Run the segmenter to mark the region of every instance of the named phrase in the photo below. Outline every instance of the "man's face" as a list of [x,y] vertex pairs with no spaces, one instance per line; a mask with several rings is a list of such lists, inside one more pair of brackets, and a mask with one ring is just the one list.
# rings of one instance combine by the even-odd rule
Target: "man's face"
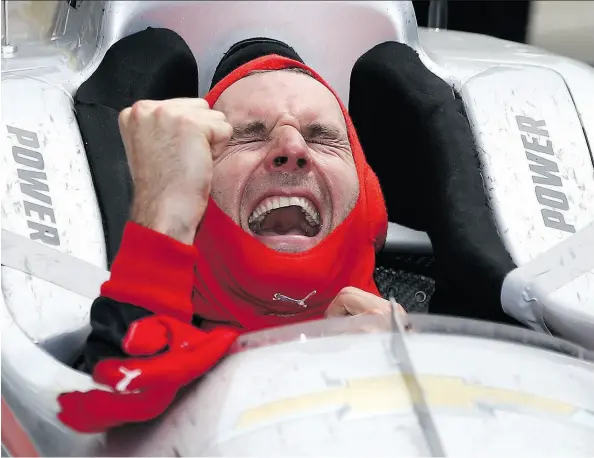
[[234,129],[232,139],[218,151],[214,167],[211,195],[220,208],[243,229],[274,250],[286,252],[300,252],[310,249],[322,240],[347,217],[357,201],[359,190],[358,180],[343,115],[336,99],[326,87],[308,75],[286,71],[275,71],[253,74],[238,81],[224,91],[213,108],[223,112]]

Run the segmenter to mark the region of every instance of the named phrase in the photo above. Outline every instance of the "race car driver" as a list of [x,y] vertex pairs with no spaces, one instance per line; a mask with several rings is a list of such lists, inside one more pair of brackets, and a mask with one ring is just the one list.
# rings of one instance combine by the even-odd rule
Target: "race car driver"
[[390,314],[390,303],[381,298],[373,279],[375,254],[385,241],[387,226],[385,205],[377,178],[367,164],[348,113],[331,88],[315,71],[305,65],[293,49],[277,41],[256,39],[238,43],[224,56],[215,73],[210,92],[202,99],[143,100],[122,111],[118,120],[135,188],[130,218],[110,274],[91,310],[92,331],[85,352],[87,368],[95,381],[112,389],[61,394],[59,419],[80,432],[99,432],[121,424],[148,420],[161,414],[170,405],[179,389],[204,374],[221,359],[240,333],[312,319],[366,313]]

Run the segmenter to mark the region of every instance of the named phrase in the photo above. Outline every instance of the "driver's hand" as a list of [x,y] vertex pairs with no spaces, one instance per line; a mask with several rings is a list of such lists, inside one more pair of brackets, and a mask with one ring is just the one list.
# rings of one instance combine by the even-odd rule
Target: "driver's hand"
[[211,188],[213,165],[214,146],[227,143],[232,133],[232,128],[222,112],[212,110],[205,100],[196,98],[181,98],[162,101],[142,100],[120,112],[119,125],[134,185],[131,220],[139,224],[188,244],[192,243],[198,226],[205,212]]
[[[326,318],[359,315],[363,314],[382,315],[390,318],[391,310],[391,305],[389,301],[354,287],[347,287],[342,289],[327,309],[325,315]],[[400,311],[404,314],[406,313],[402,306],[398,305]]]

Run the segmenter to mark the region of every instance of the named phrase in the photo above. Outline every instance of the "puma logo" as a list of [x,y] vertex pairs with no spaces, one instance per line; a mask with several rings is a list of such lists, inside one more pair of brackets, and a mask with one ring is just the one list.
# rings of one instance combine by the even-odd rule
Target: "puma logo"
[[115,387],[116,391],[121,392],[126,391],[130,383],[136,378],[142,374],[142,372],[140,369],[130,370],[121,365],[118,371],[124,375],[124,378],[117,383]]
[[273,297],[273,300],[277,301],[281,301],[293,303],[297,304],[304,308],[307,308],[307,304],[304,302],[308,299],[315,294],[316,294],[316,290],[314,290],[304,298],[302,299],[294,299],[284,295],[280,293],[275,293]]

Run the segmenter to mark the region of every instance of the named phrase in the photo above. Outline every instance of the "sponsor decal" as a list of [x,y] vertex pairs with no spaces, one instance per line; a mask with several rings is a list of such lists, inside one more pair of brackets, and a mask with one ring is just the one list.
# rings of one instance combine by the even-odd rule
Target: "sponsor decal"
[[569,208],[569,201],[563,189],[563,182],[559,174],[559,169],[555,155],[552,142],[549,137],[549,133],[546,129],[546,124],[544,120],[538,120],[525,116],[516,116],[516,121],[521,134],[526,156],[529,162],[529,167],[533,174],[534,192],[539,203],[542,207],[541,213],[545,226],[551,228],[571,233],[577,232],[575,227],[565,221],[565,213]]
[[[329,411],[335,411],[340,415],[372,415],[412,411],[413,400],[404,379],[409,375],[393,374],[392,375],[345,380],[341,385],[329,389],[280,400],[247,409],[239,416],[237,427],[241,429],[255,427],[272,422]],[[565,416],[576,412],[579,408],[570,404],[529,393],[468,382],[461,378],[433,375],[419,375],[418,380],[428,406],[436,408],[455,408],[467,410],[481,407],[514,409]]]
[[46,175],[44,158],[40,150],[40,144],[37,134],[30,131],[7,125],[8,134],[16,140],[12,147],[12,154],[17,166],[17,173],[19,180],[19,184],[23,197],[24,210],[27,217],[27,224],[30,230],[29,237],[33,240],[38,240],[48,245],[59,246],[60,241],[56,224],[55,212],[52,207],[52,201]]

